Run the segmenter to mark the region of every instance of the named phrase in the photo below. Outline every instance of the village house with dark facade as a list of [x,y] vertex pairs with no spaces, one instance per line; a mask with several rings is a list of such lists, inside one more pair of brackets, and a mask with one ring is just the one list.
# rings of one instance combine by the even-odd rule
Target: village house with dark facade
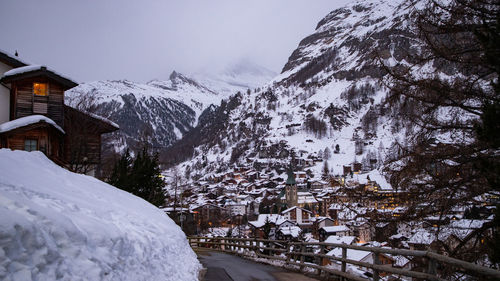
[[73,108],[65,104],[65,91],[78,85],[76,82],[45,66],[28,64],[17,57],[4,52],[0,52],[0,148],[9,148],[13,150],[41,151],[54,162],[71,170],[99,177],[101,158],[101,135],[115,131],[119,129],[116,124],[99,116]]

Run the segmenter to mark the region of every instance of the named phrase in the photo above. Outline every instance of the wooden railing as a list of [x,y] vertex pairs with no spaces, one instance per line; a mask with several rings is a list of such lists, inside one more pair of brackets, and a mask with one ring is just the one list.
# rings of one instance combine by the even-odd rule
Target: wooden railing
[[[440,272],[444,269],[448,272],[452,271],[461,272],[470,276],[477,277],[481,280],[500,280],[500,271],[438,254],[430,251],[423,251],[374,247],[359,246],[319,242],[290,242],[278,240],[270,240],[249,238],[205,237],[187,237],[192,248],[205,248],[245,256],[253,256],[274,260],[283,261],[284,265],[296,265],[302,273],[307,268],[313,269],[318,276],[329,277],[333,275],[348,280],[365,281],[369,278],[348,272],[347,268],[348,264],[373,270],[371,279],[378,281],[382,273],[415,278],[419,280],[445,280]],[[418,258],[426,268],[419,266],[420,271],[394,267],[390,264],[384,265],[380,263],[379,254],[386,254],[406,257],[410,260]],[[372,263],[347,259],[347,249],[366,251],[372,253]],[[342,248],[342,257],[326,255],[326,249]],[[323,265],[323,261],[339,261],[337,268],[330,266]],[[315,252],[309,251],[315,248]]]

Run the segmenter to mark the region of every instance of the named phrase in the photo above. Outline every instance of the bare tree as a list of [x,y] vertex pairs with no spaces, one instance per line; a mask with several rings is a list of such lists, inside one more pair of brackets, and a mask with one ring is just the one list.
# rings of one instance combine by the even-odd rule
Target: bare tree
[[[392,67],[382,64],[389,74],[384,82],[390,89],[388,104],[398,111],[408,126],[409,137],[406,144],[397,143],[394,149],[398,153],[391,156],[386,170],[391,174],[391,184],[406,191],[411,199],[408,211],[401,218],[410,220],[429,215],[445,216],[458,206],[470,206],[476,204],[474,197],[499,189],[500,185],[500,101],[498,76],[500,69],[500,38],[499,34],[500,2],[493,0],[461,0],[441,1],[427,0],[423,9],[416,11],[417,39],[421,47],[417,52],[408,53],[405,62]],[[479,258],[465,255],[466,250],[455,248],[448,251],[453,255],[465,254],[461,258]],[[496,229],[494,223],[486,223],[485,228]]]

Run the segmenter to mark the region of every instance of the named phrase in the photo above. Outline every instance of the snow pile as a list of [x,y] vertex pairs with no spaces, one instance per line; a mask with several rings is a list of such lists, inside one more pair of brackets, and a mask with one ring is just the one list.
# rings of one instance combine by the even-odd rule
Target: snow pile
[[12,151],[0,148],[0,280],[190,280],[197,280],[199,271],[201,267],[189,245],[183,232],[160,210],[141,199],[91,177],[70,172],[54,164],[40,152]]

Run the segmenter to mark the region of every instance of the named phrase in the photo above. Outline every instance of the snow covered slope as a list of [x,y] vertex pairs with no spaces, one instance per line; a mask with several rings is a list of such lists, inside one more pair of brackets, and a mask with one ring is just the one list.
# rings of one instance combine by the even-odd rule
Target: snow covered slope
[[[416,52],[419,47],[414,31],[411,14],[414,7],[401,0],[371,0],[367,1],[355,1],[340,9],[334,10],[319,22],[315,31],[303,40],[289,58],[281,73],[259,91],[251,94],[232,97],[230,103],[239,105],[229,111],[214,113],[225,117],[204,127],[204,131],[211,132],[210,140],[201,141],[192,155],[199,155],[181,167],[206,167],[199,176],[228,167],[234,162],[247,163],[252,160],[283,171],[284,163],[278,163],[278,153],[283,150],[294,151],[299,158],[326,158],[332,174],[341,174],[345,165],[360,161],[366,170],[377,169],[387,156],[394,141],[404,139],[408,124],[402,124],[398,116],[398,108],[388,108],[384,103],[388,90],[380,81],[387,74],[378,63],[378,58],[388,65],[405,62],[407,52]],[[324,163],[320,162],[309,168],[315,176],[319,176]],[[339,153],[333,153],[338,144]],[[290,162],[288,158],[280,162]]]
[[70,172],[54,164],[40,152],[12,151],[0,148],[0,280],[128,280],[132,281],[145,280],[196,280],[201,267],[194,253],[189,246],[183,232],[165,213],[141,199],[91,177]]

